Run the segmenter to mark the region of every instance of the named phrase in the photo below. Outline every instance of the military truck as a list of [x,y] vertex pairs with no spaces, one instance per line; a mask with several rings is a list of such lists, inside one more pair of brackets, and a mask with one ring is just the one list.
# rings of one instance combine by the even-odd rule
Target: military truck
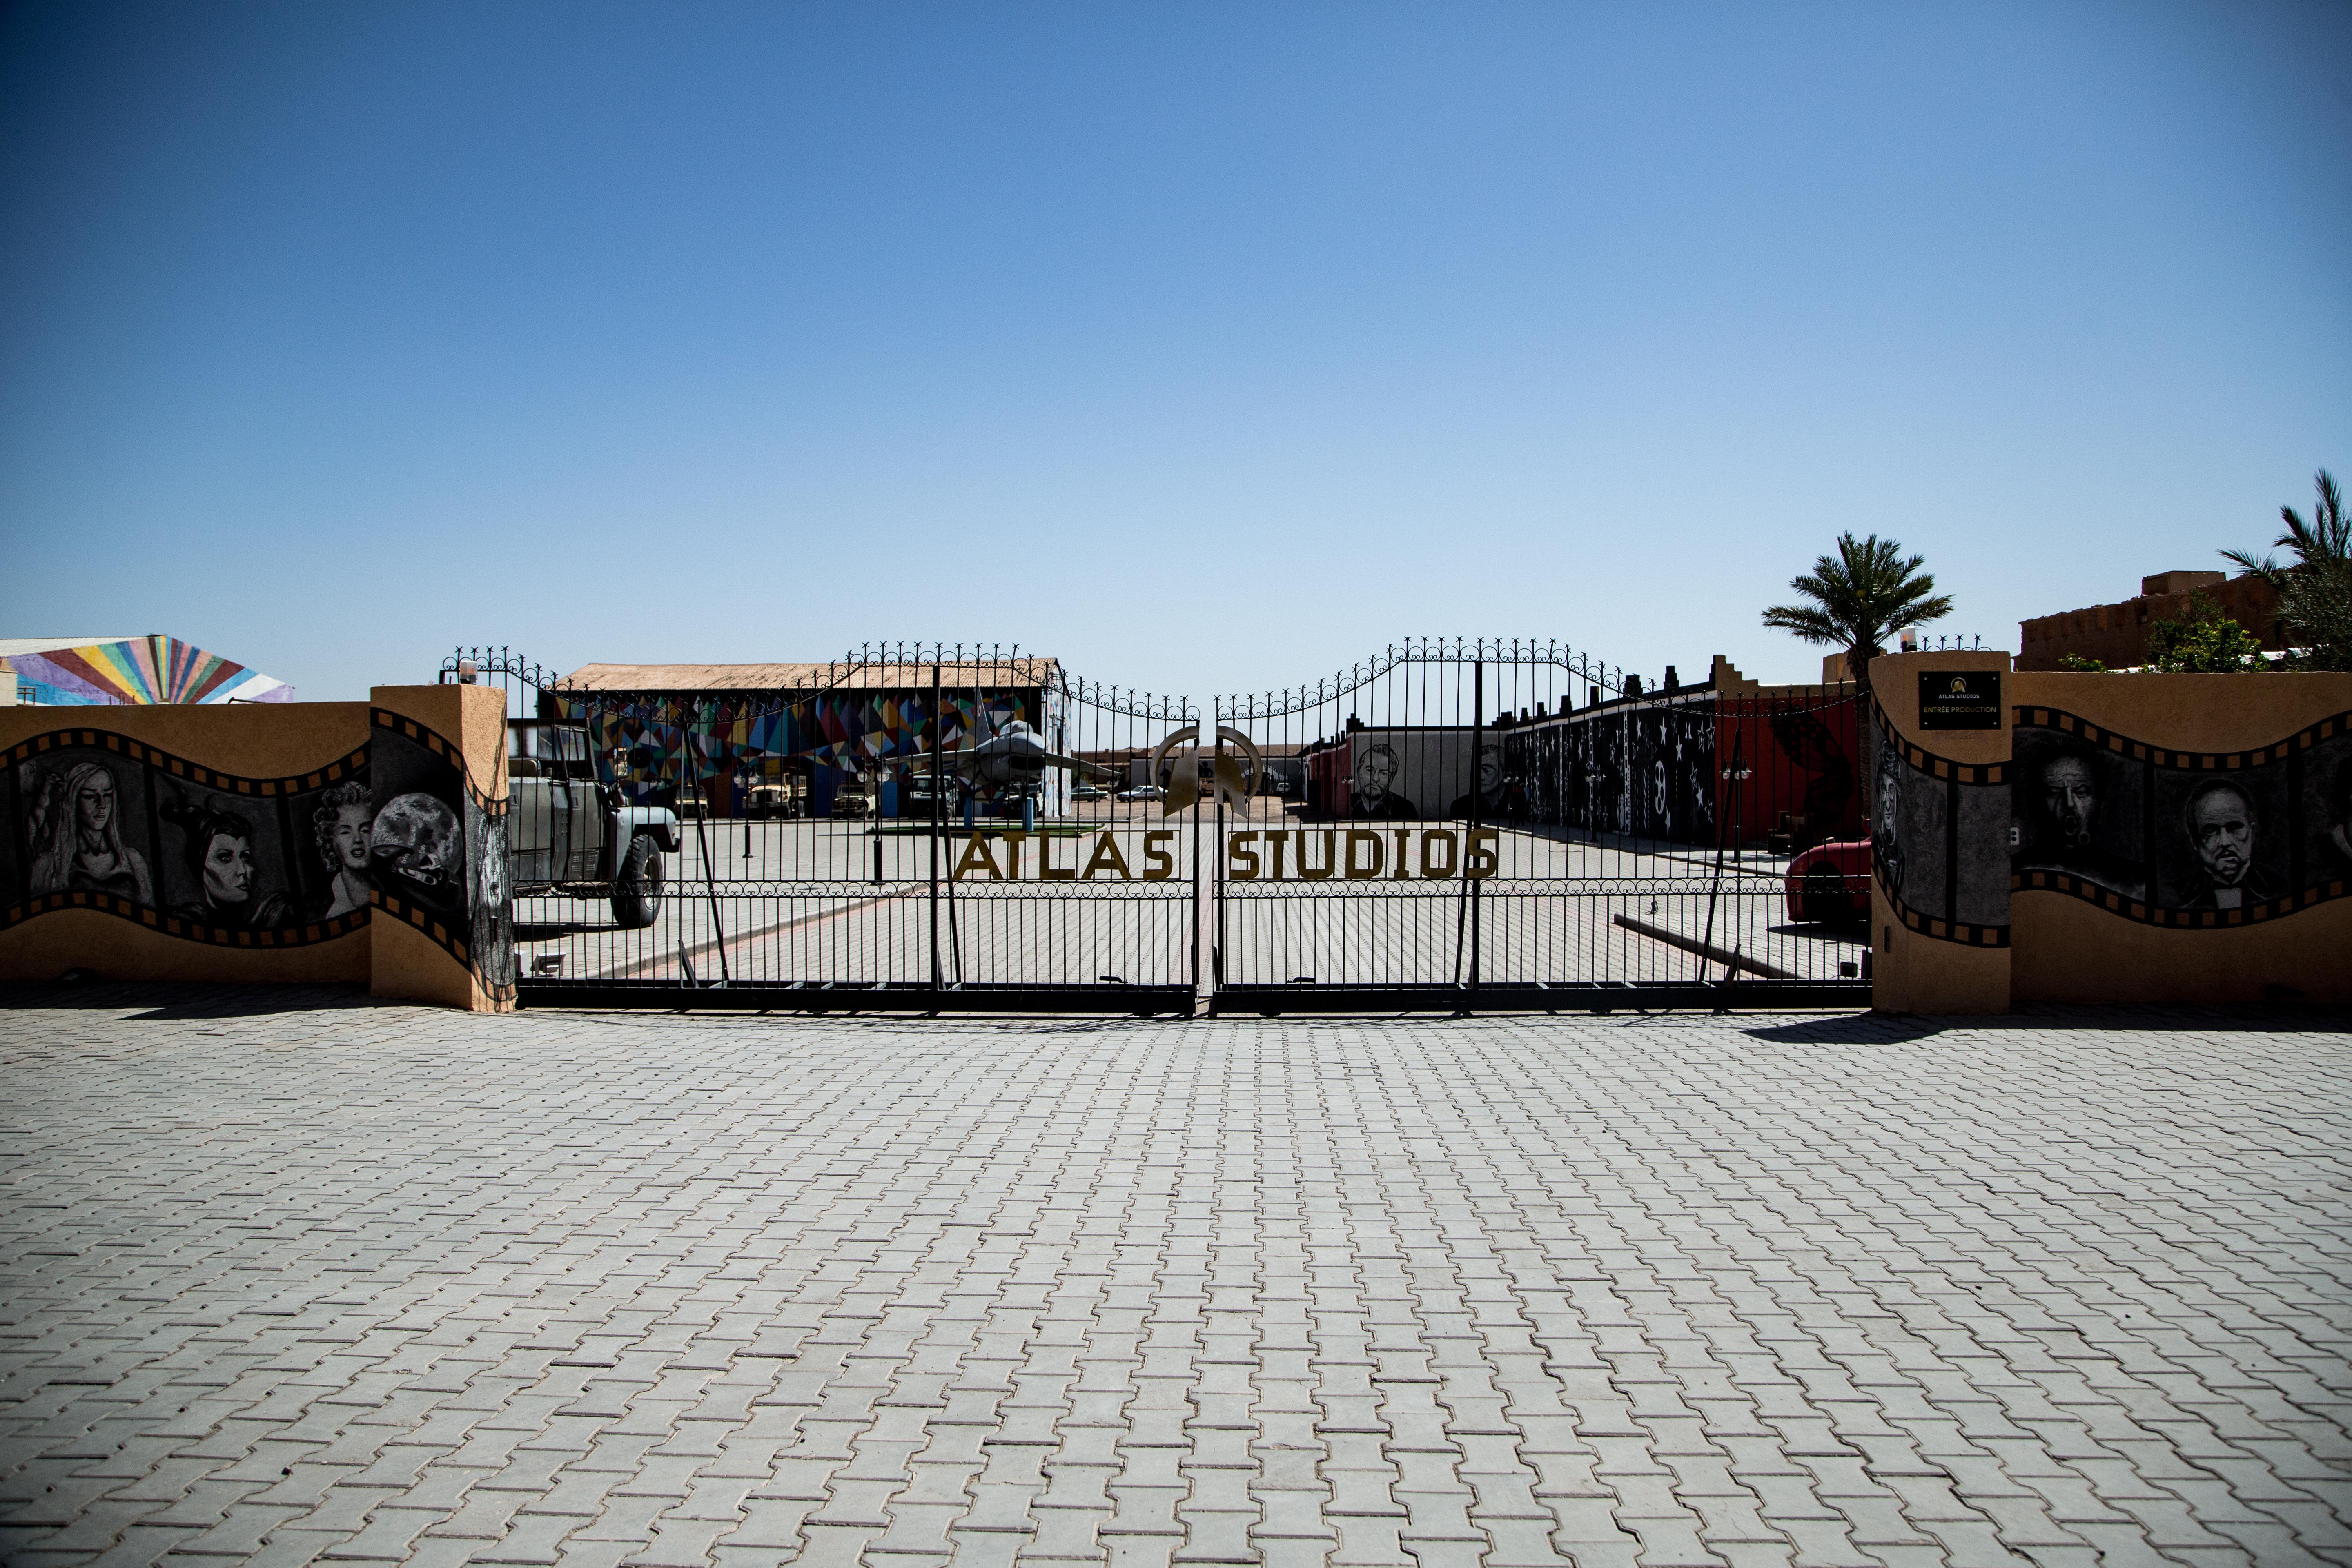
[[651,926],[658,911],[667,879],[665,854],[676,854],[681,844],[678,817],[667,807],[625,805],[616,788],[600,782],[585,729],[541,721],[509,721],[510,879],[516,896],[560,894],[584,899],[609,899],[614,924],[625,930]]

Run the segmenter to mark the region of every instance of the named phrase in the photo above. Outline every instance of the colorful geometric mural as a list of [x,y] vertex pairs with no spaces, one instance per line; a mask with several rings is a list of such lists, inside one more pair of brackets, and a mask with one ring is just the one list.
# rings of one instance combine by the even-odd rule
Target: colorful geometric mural
[[47,706],[193,704],[293,700],[291,686],[170,636],[152,637],[85,640],[26,638],[0,640],[0,671],[11,671],[23,701]]
[[[773,692],[636,700],[595,695],[547,694],[561,717],[584,725],[602,774],[640,796],[730,774],[740,764],[763,777],[777,777],[789,763],[856,775],[890,773],[929,752],[929,692],[871,690],[830,694],[782,702]],[[1015,720],[1038,724],[1035,689],[1024,692],[984,690],[941,697],[942,750],[959,749],[972,736],[992,735]]]

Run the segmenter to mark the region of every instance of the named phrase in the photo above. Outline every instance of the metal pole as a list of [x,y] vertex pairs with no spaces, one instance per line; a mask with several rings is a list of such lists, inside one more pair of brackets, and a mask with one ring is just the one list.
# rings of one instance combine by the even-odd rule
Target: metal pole
[[1195,787],[1192,821],[1192,910],[1191,955],[1191,972],[1194,986],[1196,1005],[1200,996],[1202,981],[1201,934],[1202,921],[1201,865],[1201,827],[1202,817],[1197,795],[1200,749],[1196,743],[1189,759],[1181,764],[1193,770],[1192,782]]
[[[1716,921],[1717,906],[1723,869],[1726,824],[1723,813],[1718,812],[1718,844],[1710,886],[1705,934],[1702,944],[1702,950],[1711,947]],[[1742,735],[1736,728],[1733,732],[1734,747],[1729,765],[1721,772],[1723,779],[1738,790]],[[1705,978],[1706,960],[1702,957],[1701,978]]]
[[941,682],[940,663],[933,661],[930,683],[931,759],[930,780],[929,903],[930,985],[936,993],[941,986],[941,963],[940,948],[940,887],[942,771],[941,766],[941,742],[944,724],[941,710]]
[[[1483,683],[1484,660],[1474,661],[1474,743],[1471,777],[1469,836],[1464,848],[1464,867],[1466,879],[1470,856],[1481,823],[1483,802],[1484,706]],[[1474,992],[1479,989],[1482,924],[1479,879],[1471,879],[1469,889],[1470,916],[1469,987]]]
[[698,852],[700,856],[714,931],[714,941],[721,973],[721,986],[730,983],[719,904],[717,897],[705,825],[709,805],[707,791],[695,817]]
[[1216,734],[1212,783],[1215,791],[1216,811],[1214,839],[1216,860],[1213,889],[1215,924],[1211,948],[1211,989],[1222,983],[1224,936],[1225,847],[1226,841],[1223,784],[1225,742],[1222,728],[1219,724]]

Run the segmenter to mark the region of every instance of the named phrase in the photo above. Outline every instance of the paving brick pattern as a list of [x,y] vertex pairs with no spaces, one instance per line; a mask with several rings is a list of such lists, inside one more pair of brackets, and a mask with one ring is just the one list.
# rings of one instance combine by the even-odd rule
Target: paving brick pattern
[[1846,1564],[2352,1563],[2347,1275],[2352,1037],[2292,1021],[2063,1013],[1980,1026],[1734,1016],[1391,1022],[908,1021],[445,1013],[118,993],[1,1011],[0,1548],[10,1563],[834,1563]]

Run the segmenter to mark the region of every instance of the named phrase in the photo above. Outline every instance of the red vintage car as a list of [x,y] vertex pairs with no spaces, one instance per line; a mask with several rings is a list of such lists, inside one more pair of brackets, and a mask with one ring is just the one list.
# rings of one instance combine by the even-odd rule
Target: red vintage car
[[1873,851],[1867,840],[1823,843],[1803,852],[1791,860],[1784,881],[1790,919],[1800,922],[1841,923],[1869,921]]

